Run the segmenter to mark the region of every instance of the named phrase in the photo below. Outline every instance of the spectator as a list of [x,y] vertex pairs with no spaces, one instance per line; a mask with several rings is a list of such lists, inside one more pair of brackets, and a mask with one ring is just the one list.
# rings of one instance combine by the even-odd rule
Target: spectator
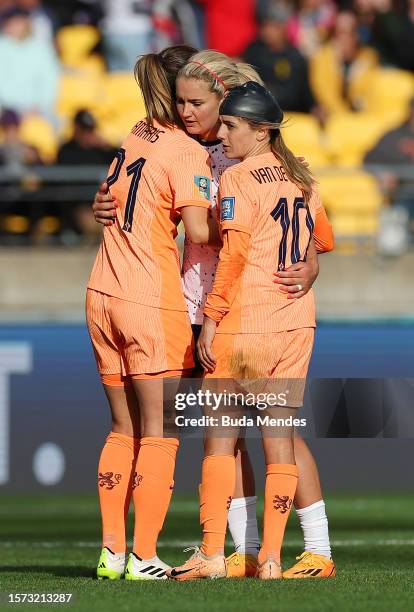
[[255,39],[257,31],[256,18],[256,0],[196,0],[205,7],[206,33],[206,43],[208,48],[220,51],[232,57],[240,56],[247,45]]
[[154,0],[153,5],[154,51],[159,51],[168,46],[184,43],[199,49],[203,46],[199,31],[195,12],[192,4],[187,0]]
[[51,13],[45,9],[41,0],[19,0],[19,5],[28,11],[30,15],[32,26],[32,33],[37,39],[52,41],[56,24]]
[[402,8],[397,10],[393,5],[392,0],[369,0],[376,13],[373,25],[373,40],[374,44],[378,50],[383,64],[389,65],[414,72],[414,0],[404,0]]
[[283,110],[308,113],[314,109],[315,102],[310,89],[307,62],[300,52],[287,41],[287,30],[286,26],[289,18],[289,12],[284,4],[273,4],[261,15],[262,19],[259,28],[259,37],[249,45],[243,54],[245,60],[256,68],[266,85],[276,96]]
[[399,217],[404,219],[404,215],[397,210],[405,212],[405,217],[410,221],[411,231],[414,237],[414,182],[412,176],[412,169],[414,161],[414,98],[411,102],[408,119],[398,127],[386,133],[379,141],[372,150],[367,153],[364,160],[364,164],[384,166],[377,171],[379,181],[388,200],[393,203]]
[[332,39],[320,48],[310,60],[310,80],[314,96],[319,103],[328,113],[354,111],[363,110],[369,87],[367,76],[378,64],[378,56],[374,49],[361,45],[358,37],[356,16],[352,12],[344,11],[338,14]]
[[57,22],[59,27],[75,24],[85,24],[97,26],[104,14],[101,5],[103,0],[66,0],[59,2],[55,0],[43,0],[46,10],[53,15]]
[[[58,152],[57,161],[58,165],[103,165],[108,166],[115,156],[116,150],[106,143],[98,133],[94,116],[88,110],[81,110],[74,116],[74,131],[73,138],[61,146]],[[99,236],[89,201],[75,204],[70,201],[62,203],[59,215],[61,219],[62,226],[61,239],[64,244],[77,244],[80,240],[88,242],[95,242]]]
[[107,165],[113,160],[116,150],[106,143],[98,133],[96,121],[93,115],[88,110],[79,110],[74,117],[74,133],[72,139],[61,146],[58,152],[57,163],[64,165]]
[[152,23],[151,19],[152,9],[152,0],[105,0],[106,13],[102,24],[104,51],[108,65],[109,71],[127,71],[132,70],[139,55],[150,52],[152,43]]
[[23,115],[31,113],[43,114],[49,120],[54,121],[54,109],[57,93],[59,70],[58,62],[54,48],[51,42],[40,40],[32,35],[30,17],[28,11],[18,7],[14,7],[3,13],[0,25],[0,106],[13,109]]
[[38,151],[36,148],[23,142],[20,138],[19,133],[19,129],[21,121],[19,116],[14,110],[4,109],[0,116],[0,127],[2,135],[2,143],[0,147],[0,165],[12,171],[19,172],[23,166],[32,165],[37,165],[42,164],[42,160]]
[[322,43],[326,41],[334,26],[336,13],[335,5],[329,0],[297,0],[297,9],[290,19],[288,26],[288,37],[291,43],[300,50],[302,54],[309,58],[318,50]]

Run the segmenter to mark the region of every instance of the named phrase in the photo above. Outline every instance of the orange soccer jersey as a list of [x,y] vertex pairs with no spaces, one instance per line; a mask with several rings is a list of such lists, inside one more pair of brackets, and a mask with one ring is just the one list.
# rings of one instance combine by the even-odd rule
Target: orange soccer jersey
[[155,122],[152,127],[143,120],[136,124],[118,152],[109,172],[108,184],[119,205],[115,224],[105,228],[102,242],[88,284],[88,288],[115,297],[147,306],[186,312],[187,308],[183,295],[178,251],[175,240],[177,234],[176,225],[181,208],[188,205],[210,207],[211,175],[208,153],[198,143],[190,138],[181,129],[163,127]]
[[[315,326],[315,309],[312,289],[300,300],[291,300],[272,281],[275,270],[282,270],[304,258],[312,235],[317,208],[320,208],[318,192],[314,191],[307,207],[301,190],[287,177],[285,170],[271,152],[252,157],[224,171],[220,185],[220,218],[224,241],[216,276],[216,281],[205,308],[205,314],[219,323],[217,333],[225,334],[266,333],[281,332]],[[226,257],[231,247],[231,237],[226,238],[226,230],[237,230],[237,234],[246,236],[243,240],[247,246],[247,256],[236,284],[223,290],[220,284],[220,269],[226,265]]]

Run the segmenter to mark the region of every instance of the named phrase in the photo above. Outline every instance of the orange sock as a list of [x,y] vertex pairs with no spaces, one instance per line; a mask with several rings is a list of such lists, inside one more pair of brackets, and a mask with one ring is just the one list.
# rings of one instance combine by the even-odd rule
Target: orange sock
[[98,485],[102,522],[102,529],[103,537],[102,546],[107,547],[114,553],[126,552],[126,522],[131,496],[135,466],[139,450],[139,439],[111,431],[107,438],[101,454],[98,469]]
[[282,543],[287,522],[293,502],[298,480],[298,469],[296,465],[288,464],[268,464],[266,470],[265,494],[264,507],[263,542],[258,558],[259,563],[263,563],[268,557],[279,562]]
[[235,457],[231,455],[212,455],[204,458],[202,465],[202,482],[199,488],[200,492],[200,523],[203,529],[203,541],[200,549],[205,555],[210,556],[217,554],[223,554],[227,524],[228,512],[235,487],[236,473]]
[[134,542],[133,552],[143,559],[150,559],[155,556],[158,537],[163,525],[170,502],[174,484],[173,477],[179,440],[175,438],[144,437],[141,441],[141,445],[136,468],[136,479],[133,494],[135,513]]

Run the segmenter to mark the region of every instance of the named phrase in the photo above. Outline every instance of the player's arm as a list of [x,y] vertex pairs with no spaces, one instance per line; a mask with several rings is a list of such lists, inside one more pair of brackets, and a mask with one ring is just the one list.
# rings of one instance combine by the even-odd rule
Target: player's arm
[[225,172],[221,180],[219,198],[220,223],[223,239],[223,245],[221,249],[213,287],[209,294],[205,305],[203,326],[197,346],[200,361],[205,370],[214,372],[216,360],[211,348],[215,334],[216,326],[229,311],[240,289],[241,278],[247,261],[251,235],[255,216],[255,203],[248,198],[248,190],[243,187],[241,177],[233,172]]
[[215,371],[216,360],[211,348],[215,334],[216,326],[229,311],[240,289],[241,279],[248,255],[250,234],[235,230],[223,230],[223,245],[221,249],[213,287],[208,296],[204,309],[204,321],[197,345],[198,354],[200,362],[206,371]]
[[331,251],[334,249],[334,236],[332,226],[329,221],[325,209],[319,199],[319,203],[316,210],[316,213],[313,237],[315,243],[316,251],[319,253],[323,253]]
[[193,149],[187,151],[176,160],[169,173],[169,179],[174,199],[174,209],[180,213],[184,225],[186,236],[193,242],[197,244],[221,244],[217,222],[211,214],[211,185],[212,181],[209,158],[205,150],[201,147]]
[[279,284],[282,292],[289,294],[287,299],[295,299],[303,297],[312,287],[319,273],[319,264],[318,257],[314,242],[312,237],[309,244],[306,261],[300,261],[290,266],[285,270],[275,272],[273,282]]
[[218,246],[222,244],[221,238],[219,232],[219,227],[216,219],[214,215],[212,215],[209,209],[204,207],[190,205],[181,208],[181,215],[185,230],[186,235],[194,244],[208,244]]

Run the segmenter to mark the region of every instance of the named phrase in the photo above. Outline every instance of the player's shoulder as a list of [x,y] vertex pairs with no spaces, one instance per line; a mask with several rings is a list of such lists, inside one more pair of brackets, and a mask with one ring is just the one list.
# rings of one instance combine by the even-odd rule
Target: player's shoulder
[[239,162],[229,166],[223,171],[221,178],[222,181],[227,179],[228,180],[240,180],[245,173],[243,166],[244,162]]

